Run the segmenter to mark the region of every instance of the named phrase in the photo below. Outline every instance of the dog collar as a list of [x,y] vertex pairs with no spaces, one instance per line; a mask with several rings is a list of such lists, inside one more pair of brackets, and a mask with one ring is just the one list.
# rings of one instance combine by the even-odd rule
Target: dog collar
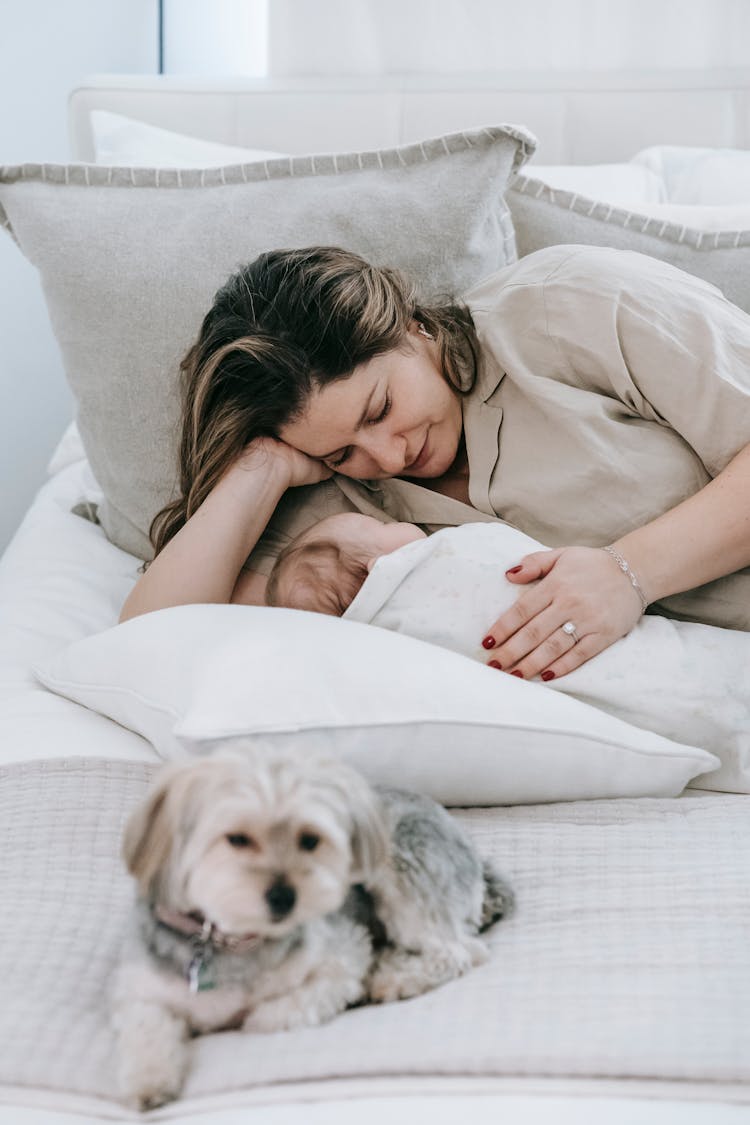
[[154,906],[154,915],[159,923],[180,934],[191,939],[195,952],[187,967],[187,978],[191,992],[203,991],[215,987],[211,966],[214,952],[221,951],[236,953],[246,952],[254,948],[264,940],[262,935],[256,934],[235,935],[225,934],[213,923],[198,912],[186,913],[168,910],[160,906]]
[[201,944],[211,944],[217,949],[233,952],[246,952],[264,940],[262,936],[254,933],[242,935],[225,934],[213,923],[198,912],[184,913],[168,910],[160,906],[155,906],[154,913],[159,922],[183,935],[198,939]]

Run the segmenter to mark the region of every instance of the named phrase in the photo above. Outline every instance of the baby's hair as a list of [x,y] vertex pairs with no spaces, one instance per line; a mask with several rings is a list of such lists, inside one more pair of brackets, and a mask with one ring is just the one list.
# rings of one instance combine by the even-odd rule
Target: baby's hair
[[299,544],[296,540],[282,550],[276,560],[266,586],[265,601],[268,606],[302,609],[337,616],[343,615],[368,576],[367,566],[354,555],[341,549],[334,541],[318,540]]

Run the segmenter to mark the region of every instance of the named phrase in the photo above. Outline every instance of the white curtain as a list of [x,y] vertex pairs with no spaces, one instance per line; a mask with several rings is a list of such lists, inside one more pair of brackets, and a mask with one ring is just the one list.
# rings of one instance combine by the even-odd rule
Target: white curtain
[[268,67],[271,75],[383,74],[567,70],[708,69],[718,67],[750,67],[750,0],[270,0],[268,30]]

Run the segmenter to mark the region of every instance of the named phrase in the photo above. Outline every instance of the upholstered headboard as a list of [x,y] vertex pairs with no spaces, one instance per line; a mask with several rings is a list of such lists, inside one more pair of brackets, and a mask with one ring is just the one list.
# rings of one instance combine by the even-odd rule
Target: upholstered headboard
[[234,145],[294,153],[384,147],[476,125],[510,122],[526,124],[539,138],[538,161],[545,164],[582,164],[624,161],[644,146],[664,144],[750,148],[750,71],[730,69],[718,71],[686,71],[573,73],[559,72],[405,78],[269,79],[212,81],[165,76],[105,76],[92,78],[73,91],[70,98],[71,149],[74,159],[92,161],[94,156],[89,114],[94,109],[107,110],[186,134]]

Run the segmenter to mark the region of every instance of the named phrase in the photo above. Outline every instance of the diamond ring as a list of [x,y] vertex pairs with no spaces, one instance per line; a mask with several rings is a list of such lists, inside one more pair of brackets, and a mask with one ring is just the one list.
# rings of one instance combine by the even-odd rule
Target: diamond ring
[[573,622],[568,621],[561,626],[563,631],[572,638],[574,644],[578,643],[580,639],[577,633],[576,628]]

